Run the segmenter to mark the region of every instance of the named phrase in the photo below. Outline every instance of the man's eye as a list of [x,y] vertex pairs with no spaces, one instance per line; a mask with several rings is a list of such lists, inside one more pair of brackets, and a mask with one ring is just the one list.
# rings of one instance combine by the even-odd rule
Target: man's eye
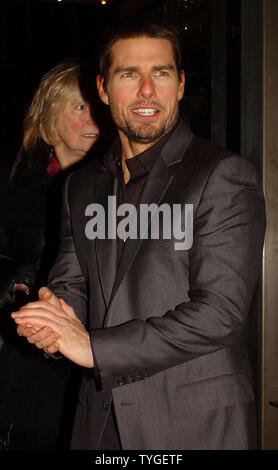
[[169,74],[168,72],[163,70],[160,70],[156,72],[156,76],[168,76]]
[[126,78],[135,77],[135,73],[133,72],[126,72],[122,74],[122,77]]

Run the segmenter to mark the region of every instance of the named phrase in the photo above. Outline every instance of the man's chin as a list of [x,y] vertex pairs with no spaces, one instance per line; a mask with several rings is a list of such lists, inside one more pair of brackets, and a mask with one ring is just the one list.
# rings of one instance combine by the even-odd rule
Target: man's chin
[[135,135],[137,136],[128,136],[131,141],[138,143],[147,144],[156,142],[161,136],[162,135],[148,136],[141,136]]
[[147,127],[149,128],[133,129],[128,127],[123,129],[122,130],[129,139],[133,141],[133,142],[146,144],[150,143],[155,142],[159,139],[165,134],[165,130],[164,128],[158,129],[152,127],[152,128]]

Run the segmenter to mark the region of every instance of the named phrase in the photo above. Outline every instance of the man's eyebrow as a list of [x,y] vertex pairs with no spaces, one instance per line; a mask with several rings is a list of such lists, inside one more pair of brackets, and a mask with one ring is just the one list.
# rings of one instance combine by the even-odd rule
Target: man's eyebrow
[[167,70],[174,71],[175,69],[174,65],[170,64],[165,64],[167,65],[162,65],[154,66],[152,69],[155,71],[163,70]]
[[[136,66],[119,66],[113,71],[113,75],[114,75],[125,72],[138,72],[140,71],[140,67]],[[152,71],[167,70],[171,71],[175,71],[175,69],[174,65],[170,64],[166,64],[162,65],[157,65],[152,67]]]
[[115,75],[124,72],[135,72],[139,71],[139,67],[133,66],[119,66],[113,71],[113,75]]

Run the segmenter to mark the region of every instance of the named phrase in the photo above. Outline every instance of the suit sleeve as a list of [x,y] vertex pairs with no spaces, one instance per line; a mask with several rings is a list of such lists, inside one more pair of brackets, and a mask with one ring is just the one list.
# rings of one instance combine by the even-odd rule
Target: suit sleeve
[[193,244],[189,254],[189,268],[190,302],[180,304],[173,310],[162,313],[161,317],[149,317],[145,321],[138,319],[113,327],[90,332],[92,345],[97,362],[103,389],[111,388],[124,384],[129,374],[145,377],[201,356],[235,344],[238,339],[247,320],[248,312],[260,269],[265,227],[265,208],[263,194],[253,166],[242,157],[233,156],[220,161],[208,178],[195,214]]
[[81,271],[80,265],[75,251],[75,247],[72,232],[70,211],[68,201],[68,192],[70,180],[70,175],[64,185],[63,203],[61,220],[60,243],[59,253],[49,275],[49,280],[48,287],[54,292],[57,297],[62,297],[74,310],[79,319],[85,324],[87,316],[87,288],[85,279]]

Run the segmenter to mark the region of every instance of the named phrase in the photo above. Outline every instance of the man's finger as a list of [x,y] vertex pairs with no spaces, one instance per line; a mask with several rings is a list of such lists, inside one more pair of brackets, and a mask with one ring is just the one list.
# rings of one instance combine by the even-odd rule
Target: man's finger
[[41,287],[38,292],[39,299],[45,301],[49,302],[49,303],[58,308],[60,308],[60,301],[51,290],[47,287]]
[[61,306],[61,307],[64,313],[65,313],[69,316],[74,319],[77,319],[76,315],[72,307],[71,307],[65,302],[63,298],[61,298],[59,299]]
[[17,334],[20,336],[29,337],[33,335],[38,331],[37,328],[33,327],[29,328],[24,326],[18,326],[17,329]]
[[59,351],[59,344],[57,343],[53,343],[53,344],[49,346],[44,348],[44,350],[46,353],[53,354]]
[[13,318],[17,316],[23,316],[29,314],[33,315],[35,311],[37,315],[38,314],[42,314],[47,313],[48,315],[52,315],[54,314],[55,316],[64,317],[65,313],[62,309],[62,307],[58,308],[52,304],[47,302],[48,301],[43,301],[39,301],[30,303],[23,306],[16,312],[12,312],[12,316]]
[[[50,346],[50,345],[57,344],[55,345],[59,344],[57,343],[61,336],[54,332],[52,334],[40,341],[37,341],[34,343],[37,348],[42,349],[43,349]],[[30,343],[30,338],[28,340]]]
[[[27,338],[30,343],[35,344],[36,344],[47,339],[49,342],[47,345],[59,339],[60,336],[56,333],[49,327],[45,327],[43,328],[42,328],[34,334],[30,336]],[[51,341],[50,342],[50,337],[54,337],[52,336],[55,335],[55,339]]]
[[36,301],[38,302],[33,302],[25,305],[18,310],[11,313],[12,318],[14,319],[19,317],[23,318],[24,317],[36,315],[39,316],[46,316],[50,318],[57,319],[68,319],[68,315],[63,311],[62,307],[58,308],[52,304],[45,301]]
[[14,318],[15,323],[27,327],[34,327],[40,329],[44,327],[48,327],[52,329],[56,332],[59,333],[61,326],[61,325],[52,319],[47,317],[47,316],[43,317],[37,316],[33,315],[35,316],[19,317]]

